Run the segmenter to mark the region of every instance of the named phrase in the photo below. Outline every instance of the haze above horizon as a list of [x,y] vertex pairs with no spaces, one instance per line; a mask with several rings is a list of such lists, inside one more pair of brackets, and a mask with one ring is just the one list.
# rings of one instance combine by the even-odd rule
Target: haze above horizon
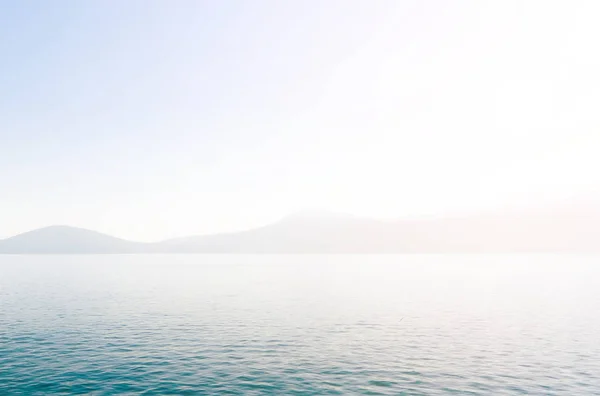
[[600,2],[536,1],[349,0],[229,1],[123,1],[38,1],[0,3],[0,120],[0,239],[51,224],[69,224],[133,240],[150,241],[244,229],[271,222],[307,206],[377,218],[490,210],[509,206],[541,206],[596,194],[600,186],[600,74],[600,56],[596,48]]

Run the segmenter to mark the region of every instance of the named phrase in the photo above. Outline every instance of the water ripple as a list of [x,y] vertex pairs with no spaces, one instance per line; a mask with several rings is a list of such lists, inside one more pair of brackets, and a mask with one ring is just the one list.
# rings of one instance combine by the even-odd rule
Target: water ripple
[[[343,271],[335,272],[337,278],[323,285],[323,266],[311,269],[316,275],[299,282],[297,266],[289,266],[283,274],[280,267],[249,266],[242,278],[230,272],[232,268],[180,267],[176,281],[169,277],[168,266],[153,268],[150,276],[138,265],[112,268],[112,272],[92,266],[72,272],[53,270],[54,278],[42,278],[28,293],[24,281],[33,282],[27,268],[8,271],[5,262],[0,268],[0,395],[109,395],[120,394],[145,395],[359,395],[600,395],[599,305],[588,304],[591,313],[579,316],[575,307],[579,300],[553,300],[555,305],[538,304],[535,317],[529,316],[531,300],[519,300],[511,282],[503,289],[518,301],[507,305],[502,294],[481,306],[481,291],[457,290],[432,304],[429,286],[396,275],[395,284],[384,283],[389,274],[370,269],[372,288],[353,289],[356,279],[346,278]],[[265,290],[261,277],[277,279],[276,287]],[[555,320],[556,310],[566,317],[564,322]],[[218,287],[210,286],[213,279],[221,279]],[[232,278],[224,283],[225,274]]]

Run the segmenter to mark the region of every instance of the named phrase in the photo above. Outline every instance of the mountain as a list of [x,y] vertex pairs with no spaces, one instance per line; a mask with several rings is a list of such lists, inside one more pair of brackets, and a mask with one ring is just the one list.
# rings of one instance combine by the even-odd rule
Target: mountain
[[414,252],[437,253],[525,253],[529,252],[552,253],[600,253],[600,213],[590,213],[575,211],[538,211],[534,212],[515,212],[498,214],[494,213],[452,218],[441,218],[418,221],[409,226],[406,222],[399,222],[398,227],[406,231],[409,227],[411,237],[410,250]]
[[584,252],[600,252],[600,211],[583,210],[570,208],[532,211],[518,211],[473,215],[451,218],[440,217],[404,219],[393,221],[381,221],[334,214],[303,213],[289,216],[271,225],[242,232],[182,238],[163,242],[152,247],[162,252],[213,253],[453,253]]
[[0,241],[0,253],[241,253],[342,253],[346,254],[373,253],[504,253],[537,252],[553,253],[564,252],[577,253],[600,252],[600,212],[586,208],[571,207],[559,209],[482,214],[449,218],[419,218],[384,221],[355,217],[341,214],[318,212],[302,212],[286,217],[275,223],[246,231],[211,235],[194,236],[147,244],[128,241],[85,229],[63,226],[56,226],[35,230]]
[[289,216],[271,225],[242,232],[182,238],[159,243],[152,247],[162,252],[212,253],[457,253],[582,252],[600,252],[600,212],[587,208],[566,207],[532,211],[512,211],[447,218],[441,217],[402,219],[394,221],[381,221],[334,214],[304,213]]
[[94,254],[117,253],[136,253],[143,252],[146,247],[146,244],[128,241],[97,232],[80,228],[65,226],[51,226],[23,233],[7,239],[0,240],[0,253],[5,254]]
[[[202,252],[219,253],[361,253],[388,252],[394,235],[391,223],[339,214],[315,212],[302,212],[287,217],[275,223],[262,227],[240,232],[182,238],[162,242],[153,246],[160,252],[175,252],[198,253]],[[393,238],[396,243],[401,245],[403,241]]]

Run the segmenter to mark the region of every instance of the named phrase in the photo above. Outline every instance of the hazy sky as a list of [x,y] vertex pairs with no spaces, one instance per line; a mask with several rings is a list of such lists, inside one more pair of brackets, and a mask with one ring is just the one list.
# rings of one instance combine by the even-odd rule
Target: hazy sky
[[381,217],[447,212],[547,203],[600,188],[600,2],[596,0],[453,0],[287,0],[283,1],[117,0],[10,0],[0,1],[0,238],[50,224],[71,224],[134,239],[145,240],[238,229],[268,222],[298,208],[313,207]]

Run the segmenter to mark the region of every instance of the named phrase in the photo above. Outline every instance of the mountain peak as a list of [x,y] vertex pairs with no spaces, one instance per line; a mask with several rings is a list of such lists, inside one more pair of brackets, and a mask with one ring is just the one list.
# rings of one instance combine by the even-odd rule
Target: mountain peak
[[124,253],[135,252],[142,244],[128,241],[87,229],[64,225],[53,225],[25,232],[7,239],[0,241],[0,253],[38,253],[42,254],[53,253]]
[[32,230],[33,231],[52,231],[71,230],[81,230],[90,231],[92,230],[87,230],[83,228],[66,225],[60,224],[56,224],[58,225],[51,225],[39,228],[40,229]]
[[350,219],[354,218],[354,216],[340,212],[336,212],[319,209],[302,209],[286,216],[281,220],[303,220],[326,219]]

